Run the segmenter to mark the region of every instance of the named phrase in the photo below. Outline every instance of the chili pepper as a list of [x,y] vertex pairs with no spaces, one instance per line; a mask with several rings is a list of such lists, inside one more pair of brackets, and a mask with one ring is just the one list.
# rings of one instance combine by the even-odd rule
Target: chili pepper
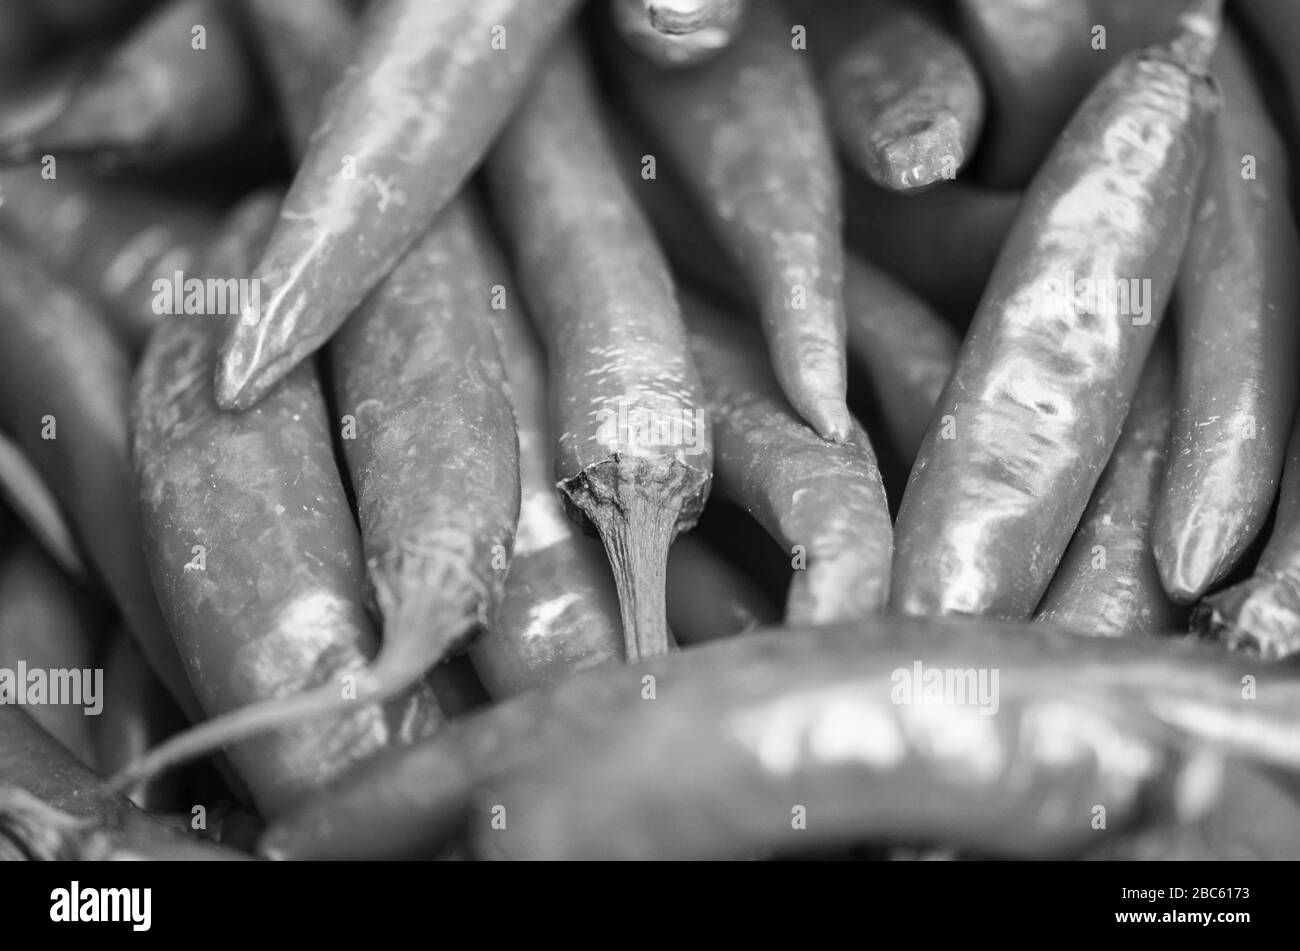
[[1092,22],[1086,2],[1045,4],[1029,0],[960,0],[957,6],[967,38],[975,50],[991,90],[994,107],[989,138],[983,160],[986,181],[998,187],[1018,187],[1026,185],[1092,83],[1089,58],[1094,56]]
[[493,324],[505,368],[517,427],[520,459],[521,504],[516,539],[503,599],[487,629],[471,643],[468,654],[491,697],[500,699],[559,681],[574,672],[624,658],[624,648],[617,595],[608,562],[598,541],[585,535],[565,513],[555,489],[545,356],[503,260],[485,238],[483,245],[490,274],[490,287],[501,289],[503,307],[493,312]]
[[102,300],[118,334],[134,351],[141,347],[161,314],[174,309],[173,283],[194,265],[215,231],[216,217],[209,209],[196,203],[179,200],[153,189],[121,181],[105,181],[69,160],[62,161],[54,178],[45,179],[38,164],[0,171],[0,186],[4,200],[0,207],[0,222],[21,242],[92,295]]
[[687,35],[704,30],[731,27],[743,16],[748,0],[641,0],[647,18],[652,27],[665,35]]
[[[648,856],[741,855],[775,845],[803,847],[824,840],[940,841],[992,855],[1064,855],[1098,845],[1091,809],[1103,803],[1113,832],[1179,803],[1193,781],[1205,759],[1184,752],[1229,750],[1251,763],[1300,765],[1296,726],[1300,681],[1291,672],[1246,664],[1195,644],[1081,637],[1063,629],[979,619],[873,617],[845,626],[753,633],[638,665],[587,672],[452,725],[430,741],[371,760],[327,793],[273,824],[260,844],[263,854],[294,859],[428,855],[467,829],[480,853]],[[927,670],[971,674],[973,703],[925,703],[919,695]],[[996,716],[979,713],[978,675],[999,670]],[[795,805],[806,807],[807,828],[792,836]],[[1243,699],[1242,676],[1256,677],[1257,699]],[[489,830],[492,807],[507,830]],[[569,808],[554,809],[562,789]]]
[[[56,693],[61,671],[93,673],[104,620],[96,606],[32,541],[24,538],[0,563],[0,666],[14,678],[13,690],[1,703],[32,703],[29,712],[34,720],[66,746],[82,762],[93,768],[97,763],[92,732],[95,717],[87,715],[87,710],[103,709],[103,688],[78,681],[80,697],[69,698]],[[29,682],[23,670],[37,676],[41,687],[39,696],[29,696]]]
[[1299,415],[1290,437],[1274,525],[1270,536],[1250,577],[1206,598],[1193,611],[1191,625],[1195,632],[1218,641],[1230,648],[1274,660],[1288,658],[1300,652],[1300,419]]
[[1119,435],[1172,286],[1194,209],[1196,190],[1219,97],[1204,70],[1217,32],[1217,0],[1191,7],[1178,40],[1128,57],[1093,90],[1036,176],[986,290],[909,480],[898,517],[893,604],[904,613],[985,613],[1011,618],[1024,618],[1037,606]]
[[667,571],[667,612],[669,625],[678,640],[687,644],[696,644],[731,636],[777,622],[781,614],[756,583],[708,544],[689,534],[678,540],[670,552]]
[[561,47],[495,148],[487,168],[498,208],[512,242],[526,298],[541,327],[548,351],[556,439],[555,470],[566,509],[574,519],[589,520],[604,542],[618,588],[627,660],[668,650],[664,584],[667,551],[675,536],[695,525],[711,482],[711,436],[668,268],[645,219],[617,172],[600,120],[591,79],[577,45],[572,41]]
[[656,18],[656,11],[662,12],[662,8],[653,7],[642,0],[611,0],[611,19],[616,29],[627,43],[659,66],[667,67],[686,66],[705,61],[715,55],[730,43],[741,26],[744,0],[735,0],[727,6],[726,17],[701,24],[690,29],[661,30],[663,18]]
[[343,0],[244,0],[255,39],[268,71],[292,152],[296,161],[306,152],[311,134],[317,128],[320,110],[326,94],[344,73],[352,52],[355,23],[351,12]]
[[430,3],[425,0],[395,0],[372,8],[351,67],[333,93],[318,132],[304,156],[272,237],[254,272],[267,290],[265,306],[236,322],[224,344],[217,372],[216,398],[223,409],[246,409],[330,337],[461,187],[508,116],[547,46],[576,6],[576,1],[476,0]]
[[41,477],[19,447],[0,432],[0,494],[43,548],[69,576],[83,583],[89,581],[89,575],[72,532],[57,502]]
[[[166,321],[152,337],[138,369],[132,395],[134,455],[150,564],[159,597],[205,710],[215,716],[332,683],[339,699],[363,696],[367,661],[376,643],[362,605],[359,541],[335,466],[324,400],[310,365],[299,370],[252,412],[234,415],[219,411],[213,399],[212,372],[221,324],[212,316]],[[427,732],[437,718],[436,705],[425,690],[384,708],[371,705],[234,747],[230,755],[263,814],[271,816],[306,797],[323,782],[381,748]],[[208,275],[246,274],[276,215],[279,195],[263,192],[243,202],[229,217],[203,268]],[[210,723],[164,744],[113,778],[114,788],[127,789],[193,753],[204,752]],[[215,720],[218,736],[231,721]]]
[[127,400],[130,375],[127,355],[108,330],[104,316],[95,303],[64,284],[22,248],[0,232],[0,322],[6,343],[0,350],[0,401],[9,409],[10,429],[73,525],[83,549],[154,668],[188,716],[197,717],[200,711],[171,637],[161,615],[145,561],[130,468]]
[[[160,682],[150,669],[134,641],[124,632],[117,632],[105,647],[99,659],[103,672],[103,710],[94,720],[95,746],[97,771],[105,775],[113,775],[169,736],[185,728],[186,721]],[[177,774],[156,779],[130,797],[136,805],[152,813],[177,807],[181,790]]]
[[147,17],[99,63],[74,62],[69,75],[56,77],[52,85],[43,82],[30,92],[28,108],[18,111],[17,120],[0,124],[0,161],[29,162],[53,153],[83,153],[112,164],[165,165],[231,142],[252,121],[258,106],[258,91],[229,5],[215,0],[172,0]]
[[846,177],[846,224],[849,246],[881,266],[941,310],[957,312],[964,322],[975,309],[1021,206],[1020,192],[993,190],[962,181],[941,183],[922,193],[903,195],[883,189],[853,175]]
[[29,717],[23,708],[0,704],[0,812],[0,858],[75,859],[148,858],[184,860],[207,859],[238,859],[248,857],[205,843],[169,829],[135,808],[129,800],[115,794],[107,785]]
[[984,117],[984,94],[975,66],[962,46],[922,13],[916,13],[906,5],[876,0],[843,0],[829,3],[815,0],[799,7],[809,23],[809,41],[820,70],[830,118],[842,151],[852,166],[883,187],[904,192],[955,177],[974,150]]
[[852,254],[846,257],[845,307],[850,364],[862,367],[881,406],[886,427],[896,448],[908,464],[915,459],[934,409],[955,365],[959,342],[957,335],[929,306],[879,268]]
[[1154,635],[1181,628],[1187,615],[1172,603],[1162,587],[1150,541],[1157,494],[1165,464],[1173,406],[1173,358],[1169,348],[1158,341],[1148,361],[1123,429],[1079,525],[1037,610],[1036,619],[1098,636]]
[[1211,65],[1226,104],[1211,144],[1198,213],[1190,234],[1179,281],[1179,374],[1173,433],[1151,541],[1166,590],[1179,602],[1193,602],[1234,567],[1262,529],[1275,496],[1285,453],[1285,441],[1296,405],[1297,315],[1300,311],[1300,288],[1294,266],[1300,254],[1295,221],[1287,203],[1290,175],[1285,148],[1271,121],[1238,38],[1227,33]]
[[789,552],[796,571],[786,600],[785,617],[789,623],[815,623],[853,619],[881,608],[888,597],[892,540],[889,510],[877,462],[866,434],[856,424],[850,438],[840,445],[821,441],[794,416],[755,344],[696,296],[683,295],[693,355],[705,387],[716,442],[718,493],[744,508]]
[[845,400],[846,381],[842,295],[843,265],[839,176],[821,104],[802,52],[791,48],[790,26],[772,0],[760,0],[752,5],[745,28],[721,56],[691,69],[664,73],[630,55],[617,58],[631,96],[706,211],[710,223],[744,273],[760,311],[778,381],[794,408],[822,437],[841,443],[850,435],[851,423]]

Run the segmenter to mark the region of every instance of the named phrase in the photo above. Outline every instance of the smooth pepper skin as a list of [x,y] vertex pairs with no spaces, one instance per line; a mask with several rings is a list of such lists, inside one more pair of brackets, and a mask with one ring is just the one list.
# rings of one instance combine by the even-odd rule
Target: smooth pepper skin
[[1171,443],[1153,531],[1154,554],[1167,592],[1181,603],[1195,601],[1233,569],[1261,531],[1277,493],[1296,396],[1300,335],[1300,239],[1288,200],[1291,177],[1285,146],[1273,125],[1240,40],[1230,31],[1225,33],[1210,67],[1223,92],[1224,109],[1212,137],[1198,208],[1178,282],[1178,378]]
[[1025,619],[1036,606],[1053,574],[1121,430],[1174,282],[1193,211],[1218,95],[1202,66],[1189,66],[1173,47],[1134,54],[1113,70],[1084,102],[1026,193],[1018,218],[1005,244],[911,474],[897,522],[893,606],[908,614],[966,613]]
[[[427,855],[466,835],[477,855],[540,858],[647,858],[744,857],[844,840],[945,841],[986,855],[1069,857],[1102,844],[1090,821],[1096,803],[1107,803],[1108,835],[1160,817],[1179,821],[1219,794],[1217,750],[1291,770],[1300,764],[1297,718],[1300,682],[1291,671],[1247,662],[1201,644],[1143,639],[1082,638],[1067,629],[981,619],[903,618],[894,615],[834,626],[777,629],[725,640],[636,665],[589,671],[458,722],[429,742],[377,758],[269,830],[258,848],[269,856],[333,858]],[[926,703],[917,696],[929,668],[970,672],[967,703]],[[990,689],[997,670],[997,715],[980,713],[979,671]],[[1257,699],[1243,699],[1241,677],[1257,677]],[[806,828],[795,829],[795,804],[806,806]]]

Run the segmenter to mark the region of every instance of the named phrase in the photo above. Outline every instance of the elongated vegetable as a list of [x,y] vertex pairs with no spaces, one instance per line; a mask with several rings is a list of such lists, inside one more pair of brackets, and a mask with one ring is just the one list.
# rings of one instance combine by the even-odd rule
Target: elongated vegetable
[[[692,649],[629,669],[594,670],[456,724],[429,742],[373,760],[324,795],[270,827],[260,846],[265,855],[306,858],[426,855],[467,831],[480,854],[648,857],[739,856],[778,846],[799,848],[830,840],[943,841],[991,855],[1068,855],[1100,844],[1090,819],[1097,804],[1106,805],[1108,835],[1160,814],[1186,814],[1180,804],[1205,800],[1214,794],[1214,755],[1186,757],[1188,749],[1228,750],[1248,761],[1293,769],[1300,764],[1297,718],[1300,680],[1282,669],[1245,664],[1194,644],[1080,637],[1066,630],[993,621],[880,617],[838,627],[768,631]],[[924,703],[925,671],[959,673],[967,687],[963,703]],[[1257,677],[1257,699],[1242,698],[1242,676]],[[656,701],[641,697],[645,677],[654,678]],[[485,814],[504,807],[505,831]],[[803,805],[806,829],[791,822]]]
[[590,78],[577,45],[570,40],[557,54],[497,145],[488,166],[497,206],[512,241],[522,284],[548,349],[556,440],[555,471],[567,510],[576,518],[589,520],[604,542],[618,588],[627,660],[660,654],[668,649],[664,583],[666,553],[675,536],[696,524],[711,481],[711,436],[668,268],[644,218],[617,172],[602,128]]
[[[310,367],[302,368],[252,413],[227,414],[214,403],[211,373],[221,326],[215,316],[169,321],[150,339],[133,390],[134,457],[155,585],[204,707],[212,715],[226,714],[252,704],[332,683],[340,701],[361,686],[376,641],[362,605],[359,542],[334,462],[323,397]],[[424,690],[388,707],[357,704],[354,711],[236,746],[230,755],[263,814],[271,816],[310,795],[321,784],[378,749],[426,733],[439,720],[436,704]],[[209,275],[245,275],[277,212],[279,195],[262,193],[246,201],[231,214],[203,269]],[[115,788],[128,788],[173,762],[166,745],[114,777]],[[191,731],[183,742],[201,747],[202,735]]]
[[908,464],[915,459],[930,419],[955,365],[959,342],[957,334],[929,306],[879,268],[851,254],[846,258],[845,308],[850,365],[864,368],[881,408],[881,413],[896,449]]
[[70,519],[85,553],[121,611],[127,627],[138,640],[150,663],[190,718],[202,714],[159,608],[146,563],[129,458],[128,393],[130,373],[127,355],[108,330],[106,319],[94,302],[65,285],[22,248],[0,232],[0,321],[6,344],[0,348],[0,400],[6,407],[11,431]]
[[81,763],[70,752],[32,720],[22,708],[0,704],[0,859],[87,860],[153,858],[179,860],[239,859],[247,856],[205,843],[170,829],[137,809]]
[[1205,71],[1217,35],[1218,3],[1209,0],[1190,11],[1177,41],[1133,55],[1112,71],[1089,96],[1034,180],[993,274],[913,470],[897,520],[894,607],[915,614],[961,612],[1023,619],[1038,604],[1118,437],[1171,290],[1195,205],[1196,189],[1219,99]]
[[1295,219],[1287,202],[1290,174],[1285,148],[1270,119],[1239,40],[1229,32],[1210,64],[1224,97],[1224,112],[1212,138],[1199,210],[1190,235],[1179,282],[1178,346],[1179,366],[1175,423],[1151,541],[1166,589],[1178,602],[1193,602],[1233,568],[1263,528],[1277,490],[1297,394],[1295,363],[1300,355],[1300,280],[1294,266],[1300,255]]
[[247,409],[312,352],[321,347],[461,187],[508,116],[546,48],[576,6],[576,0],[537,3],[530,0],[394,0],[373,8],[350,70],[334,92],[289,193],[276,228],[254,274],[265,285],[264,306],[233,325],[223,347],[217,372],[216,397],[222,409]]
[[904,195],[880,188],[854,176],[846,177],[846,228],[849,246],[883,267],[914,291],[944,311],[955,311],[965,321],[978,302],[1021,206],[1020,192],[994,190],[962,181],[941,183],[923,193]]
[[1291,657],[1300,652],[1300,420],[1299,416],[1290,438],[1275,522],[1270,537],[1250,577],[1205,599],[1195,608],[1192,618],[1192,630],[1236,650],[1274,660]]
[[242,0],[252,26],[253,35],[271,78],[271,85],[295,160],[300,160],[317,125],[325,96],[343,74],[353,50],[354,19],[344,0]]
[[631,56],[618,57],[628,89],[661,145],[669,152],[708,215],[709,222],[742,269],[759,307],[778,381],[794,408],[822,437],[842,443],[852,427],[846,403],[840,181],[822,108],[803,53],[791,48],[790,25],[772,0],[757,0],[749,12],[744,30],[722,56],[689,70],[661,72]]
[[29,162],[46,154],[83,153],[107,163],[157,166],[187,158],[230,142],[251,120],[257,108],[257,90],[230,6],[217,0],[170,0],[142,22],[102,61],[88,67],[74,63],[72,74],[51,87],[44,84],[32,91],[33,103],[17,114],[16,121],[0,122],[0,161]]
[[44,549],[70,577],[82,582],[89,582],[90,578],[72,531],[62,511],[41,476],[20,448],[0,432],[0,494]]
[[984,93],[975,66],[962,46],[925,15],[888,0],[812,0],[799,8],[809,21],[809,45],[819,66],[832,124],[842,150],[852,166],[883,187],[904,192],[954,178],[973,152],[984,117]]
[[754,581],[710,545],[693,535],[687,535],[677,541],[670,552],[667,573],[667,608],[669,625],[678,640],[687,645],[728,637],[778,622],[781,613]]
[[[32,541],[22,538],[0,563],[0,666],[13,681],[0,686],[0,704],[30,704],[30,716],[90,769],[97,766],[93,729],[105,701],[102,670],[96,678],[100,636],[105,625],[103,613]],[[75,692],[64,694],[64,686]]]
[[789,552],[796,571],[786,600],[785,617],[789,623],[817,623],[855,619],[881,608],[888,598],[892,541],[889,511],[877,463],[866,434],[856,424],[848,440],[838,446],[819,439],[796,418],[764,362],[756,341],[745,339],[743,326],[731,325],[699,298],[684,296],[694,358],[705,386],[714,431],[718,493],[746,509]]
[[1036,613],[1036,619],[1097,636],[1154,635],[1181,628],[1186,616],[1169,598],[1162,587],[1151,547],[1151,529],[1169,439],[1173,410],[1173,355],[1158,341],[1149,358],[1131,408],[1107,466],[1100,477],[1080,523]]
[[599,541],[586,535],[565,512],[555,488],[552,450],[555,443],[548,410],[546,358],[502,258],[489,253],[490,286],[500,290],[502,306],[494,310],[492,320],[504,364],[518,432],[521,504],[513,555],[502,601],[486,630],[470,644],[469,655],[488,693],[497,700],[556,683],[577,671],[623,659],[625,653],[617,594],[608,562]]
[[[661,29],[667,21],[657,14],[663,10],[644,0],[610,0],[612,21],[616,29],[630,45],[659,66],[670,67],[685,66],[705,61],[718,53],[732,41],[741,26],[745,0],[735,0],[710,6],[725,7],[724,16],[709,17],[703,7],[689,28]],[[684,28],[687,23],[678,21],[671,25]]]
[[46,179],[39,164],[0,171],[0,188],[3,192],[0,221],[19,240],[89,293],[101,297],[120,336],[133,351],[141,346],[162,315],[176,312],[176,300],[184,301],[184,279],[215,232],[216,216],[207,208],[132,183],[99,179],[67,158],[58,164],[56,177]]
[[1042,3],[1035,0],[959,0],[957,5],[966,34],[979,57],[983,72],[991,88],[994,107],[987,152],[983,159],[987,182],[1002,187],[1024,186],[1042,162],[1076,105],[1080,102],[1091,85],[1090,57],[1094,57],[1092,19],[1086,2]]

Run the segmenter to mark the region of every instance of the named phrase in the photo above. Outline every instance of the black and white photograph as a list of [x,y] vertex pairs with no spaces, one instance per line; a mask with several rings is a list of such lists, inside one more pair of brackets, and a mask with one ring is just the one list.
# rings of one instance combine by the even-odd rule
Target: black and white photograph
[[[1239,937],[1253,920],[1248,870],[1300,852],[1300,0],[0,0],[0,859],[55,863],[22,920],[147,932],[186,875],[306,881],[320,861],[713,862],[874,882],[924,862],[978,888],[1046,861],[1104,870],[1105,888],[1056,898],[1115,932],[1162,924]],[[115,860],[168,862],[135,867],[150,887],[113,889]]]

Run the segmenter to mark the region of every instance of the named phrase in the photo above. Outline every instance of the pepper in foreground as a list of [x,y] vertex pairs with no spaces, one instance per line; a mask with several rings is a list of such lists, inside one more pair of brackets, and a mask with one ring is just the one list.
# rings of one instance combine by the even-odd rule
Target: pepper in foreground
[[[345,858],[432,855],[466,835],[476,855],[559,858],[743,857],[846,841],[947,842],[983,855],[1027,857],[1073,856],[1156,816],[1183,819],[1219,794],[1219,756],[1225,752],[1265,766],[1300,767],[1300,679],[1292,672],[1250,664],[1199,644],[1081,637],[1064,629],[977,619],[879,617],[841,626],[761,632],[696,648],[629,668],[593,670],[460,721],[429,742],[377,758],[268,830],[259,849],[273,858]],[[925,684],[944,671],[963,672],[966,703],[926,703]],[[1096,803],[1107,804],[1107,832],[1097,832],[1089,821]],[[1244,699],[1240,684],[1247,673],[1258,680],[1257,699]],[[807,828],[795,829],[793,805],[806,807]],[[655,683],[656,701],[642,699],[647,676]]]

